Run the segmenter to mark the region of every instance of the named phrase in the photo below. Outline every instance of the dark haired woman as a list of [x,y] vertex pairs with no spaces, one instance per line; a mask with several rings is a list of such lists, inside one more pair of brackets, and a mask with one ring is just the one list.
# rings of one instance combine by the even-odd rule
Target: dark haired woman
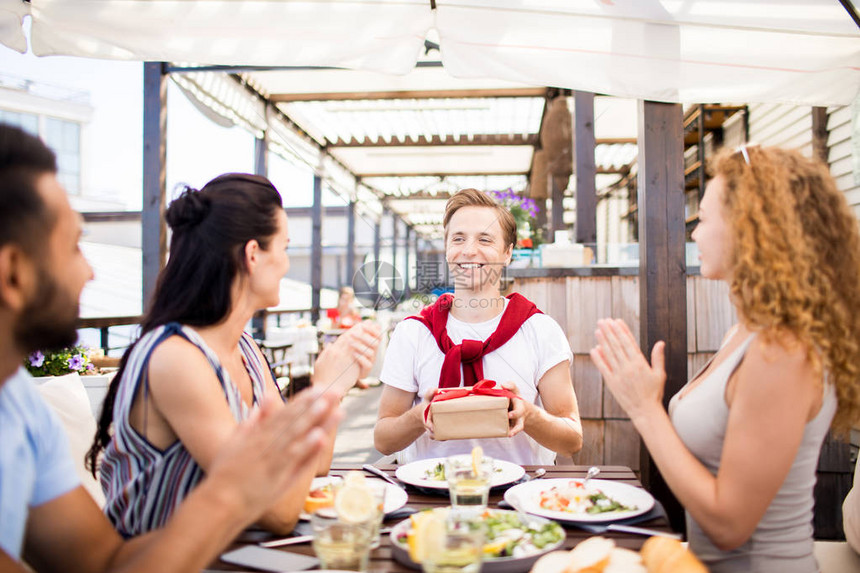
[[[287,219],[278,192],[266,178],[243,174],[225,174],[211,181],[199,191],[188,189],[168,207],[167,221],[173,231],[169,261],[159,277],[151,307],[142,322],[142,337],[127,351],[108,395],[88,462],[93,466],[102,450],[101,481],[107,497],[105,512],[123,536],[137,536],[162,525],[200,480],[229,436],[266,394],[279,392],[263,355],[243,329],[256,311],[279,303],[279,282],[289,268]],[[362,323],[321,354],[315,366],[314,386],[334,387],[344,394],[372,364],[378,333],[375,325]],[[295,524],[313,477],[329,469],[334,439],[333,431],[326,452],[315,465],[304,468],[279,500],[260,520],[260,525],[279,534],[290,531]]]

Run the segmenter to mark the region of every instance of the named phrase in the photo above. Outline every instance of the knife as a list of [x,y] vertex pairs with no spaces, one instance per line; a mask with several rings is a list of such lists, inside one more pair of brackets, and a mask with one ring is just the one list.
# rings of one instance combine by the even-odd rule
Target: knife
[[398,487],[401,487],[399,483],[389,476],[384,472],[372,465],[368,464],[365,464],[361,466],[363,470],[383,479],[389,483]]
[[[306,543],[312,541],[314,535],[302,535],[298,536],[295,536],[258,543],[258,545],[265,548],[273,548],[296,544]],[[380,534],[386,534],[390,532],[392,528],[380,528]]]
[[636,534],[648,536],[662,536],[677,539],[681,539],[681,535],[657,530],[632,526],[620,524],[609,524],[606,529],[608,531],[612,531]]

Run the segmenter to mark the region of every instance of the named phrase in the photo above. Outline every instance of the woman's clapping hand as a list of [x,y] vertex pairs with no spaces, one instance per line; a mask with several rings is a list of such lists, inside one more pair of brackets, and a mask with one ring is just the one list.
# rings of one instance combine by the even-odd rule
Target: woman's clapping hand
[[664,358],[665,343],[661,341],[655,344],[652,350],[651,363],[645,358],[628,326],[621,319],[606,319],[598,321],[596,334],[598,345],[590,351],[590,356],[616,399],[632,420],[655,405],[662,407],[662,400],[666,377]]

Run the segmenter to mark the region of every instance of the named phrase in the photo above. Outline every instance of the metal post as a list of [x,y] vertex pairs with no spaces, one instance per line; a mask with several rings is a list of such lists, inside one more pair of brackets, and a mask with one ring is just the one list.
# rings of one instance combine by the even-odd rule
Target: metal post
[[584,244],[596,244],[596,181],[594,115],[594,93],[577,91],[574,95],[574,113],[575,133],[574,137],[575,151],[576,203],[576,242]]
[[554,238],[555,231],[566,229],[563,220],[564,207],[563,204],[563,198],[565,189],[560,185],[560,178],[550,175],[549,179],[551,186],[552,209],[551,218],[552,237]]
[[311,319],[314,324],[319,320],[320,316],[322,279],[322,221],[323,217],[322,198],[322,177],[318,174],[314,174],[314,181],[312,215],[311,273],[312,298],[311,305]]
[[[640,346],[647,357],[655,343],[661,340],[666,341],[666,381],[663,405],[686,383],[687,374],[686,272],[685,255],[684,170],[683,114],[681,105],[639,101],[638,145],[639,149],[638,196],[640,267],[639,275],[640,307]],[[683,509],[669,489],[643,444],[640,467],[643,484],[662,502],[676,532],[685,529]]]
[[346,282],[352,286],[355,270],[355,234],[356,200],[350,200],[347,213],[347,242],[346,265]]
[[384,208],[383,213],[377,221],[374,227],[374,244],[373,248],[374,256],[374,268],[373,289],[375,298],[378,302],[379,294],[379,265],[381,253],[381,227],[382,219],[386,213]]
[[[254,173],[264,177],[268,177],[268,141],[266,135],[261,138],[255,138],[254,161]],[[254,313],[251,323],[252,337],[256,340],[263,341],[266,337],[266,319],[267,315],[266,310],[260,310]]]
[[410,243],[412,230],[411,226],[407,225],[405,231],[405,253],[404,276],[404,296],[409,297],[411,293],[410,282],[410,253],[411,247]]
[[164,219],[166,196],[166,158],[167,84],[162,62],[144,62],[143,154],[143,195],[141,221],[142,243],[142,308],[147,311],[155,289],[159,272],[165,266],[167,249],[166,236],[166,225]]
[[397,300],[397,283],[396,278],[398,274],[397,255],[397,249],[399,238],[399,223],[397,215],[393,212],[391,213],[392,233],[392,291],[391,295]]

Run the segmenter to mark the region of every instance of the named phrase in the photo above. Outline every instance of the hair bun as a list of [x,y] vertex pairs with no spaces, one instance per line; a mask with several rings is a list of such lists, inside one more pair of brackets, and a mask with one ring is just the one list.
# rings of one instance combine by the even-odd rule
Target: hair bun
[[203,195],[197,190],[186,186],[182,194],[169,205],[166,214],[166,220],[169,226],[175,231],[192,228],[198,225],[204,220],[211,210],[211,201],[209,197]]

